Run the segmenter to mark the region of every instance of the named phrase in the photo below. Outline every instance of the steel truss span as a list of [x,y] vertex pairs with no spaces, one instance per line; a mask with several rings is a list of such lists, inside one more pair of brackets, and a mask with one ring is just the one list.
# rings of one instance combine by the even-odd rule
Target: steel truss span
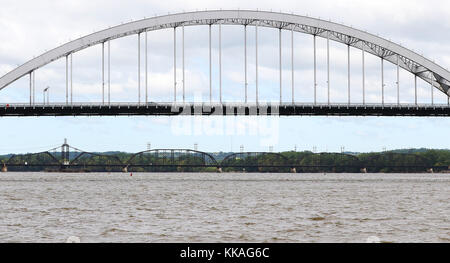
[[[221,160],[216,159],[211,153],[188,149],[153,149],[132,154],[105,154],[86,152],[70,145],[65,141],[63,145],[43,152],[22,154],[15,154],[6,159],[0,160],[0,164],[5,172],[9,168],[13,171],[39,171],[51,169],[47,171],[106,171],[110,172],[115,171],[127,172],[139,168],[144,168],[140,171],[168,171],[163,168],[170,168],[174,170],[190,168],[216,168],[218,172],[222,172],[222,168],[231,171],[226,168],[238,168],[250,172],[289,172],[293,173],[302,172],[316,172],[320,171],[343,172],[378,171],[384,168],[390,168],[394,171],[439,171],[448,170],[449,166],[445,164],[436,165],[428,158],[415,154],[388,152],[369,155],[353,155],[342,153],[324,153],[300,152],[295,157],[290,154],[271,152],[250,152],[230,153]],[[396,157],[407,157],[408,161],[399,165],[390,165]]]
[[[446,106],[439,106],[433,103],[433,90],[436,89],[450,97],[450,72],[437,64],[414,52],[397,44],[372,34],[344,25],[309,17],[290,14],[261,11],[239,10],[218,10],[190,12],[160,16],[123,24],[88,35],[67,43],[49,51],[23,64],[0,78],[0,90],[22,77],[30,75],[30,102],[28,106],[12,105],[0,105],[0,116],[82,115],[176,115],[171,105],[156,106],[148,104],[147,75],[147,32],[156,30],[174,28],[174,69],[176,68],[176,28],[182,29],[183,60],[182,65],[183,77],[181,81],[182,101],[185,102],[184,26],[209,25],[210,79],[209,105],[213,107],[211,84],[211,25],[219,26],[219,56],[220,100],[221,106],[214,108],[224,115],[229,115],[222,103],[222,86],[221,33],[220,29],[222,25],[241,25],[245,34],[245,79],[243,86],[245,90],[243,101],[244,115],[259,115],[258,86],[258,27],[266,27],[279,29],[280,78],[279,115],[355,115],[448,116],[449,98]],[[122,106],[111,103],[110,98],[110,41],[134,34],[138,36],[138,94],[137,105]],[[102,45],[102,101],[96,105],[74,105],[72,97],[72,56],[79,51],[95,45]],[[310,105],[297,105],[294,96],[294,31],[314,36],[314,102]],[[35,105],[35,71],[53,61],[65,57],[66,99],[64,105]],[[348,48],[348,105],[339,105],[330,101],[330,55],[329,40],[345,44]],[[366,87],[364,56],[366,52],[381,58],[382,82],[380,86],[381,102],[372,106],[366,103],[365,92]],[[328,101],[324,107],[316,101],[317,82],[316,77],[316,37],[326,38],[327,42],[327,87]],[[281,34],[282,30],[291,32],[292,102],[288,104],[282,97],[282,77]],[[255,26],[256,66],[256,106],[247,104],[247,26]],[[352,103],[350,97],[350,47],[362,50],[362,106]],[[397,69],[397,103],[393,105],[384,104],[384,60],[394,64]],[[415,101],[413,105],[400,104],[400,82],[399,71],[400,67],[409,72],[416,78],[414,87]],[[417,100],[417,77],[431,85],[431,105],[418,105]],[[145,94],[145,104],[141,99],[141,43],[144,39],[145,43]],[[177,102],[177,76],[175,69],[173,84],[174,102]],[[188,105],[183,108],[191,108],[191,112],[195,111],[195,105]],[[232,115],[242,115],[237,113]],[[244,113],[248,110],[249,114]]]

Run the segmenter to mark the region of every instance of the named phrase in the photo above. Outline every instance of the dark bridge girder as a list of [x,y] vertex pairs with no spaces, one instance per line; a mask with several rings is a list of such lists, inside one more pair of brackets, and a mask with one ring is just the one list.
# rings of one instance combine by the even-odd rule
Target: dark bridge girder
[[[149,150],[143,151],[133,154],[124,164],[127,166],[140,166],[144,165],[163,166],[184,166],[217,166],[219,165],[215,158],[211,154],[204,152],[195,150],[185,149],[153,149]],[[143,163],[135,160],[142,156],[147,154],[147,158],[144,158],[144,162],[149,162],[153,159],[153,163]],[[187,161],[187,163],[179,164],[180,161]],[[193,161],[198,163],[194,164],[190,163],[189,161]]]
[[0,106],[0,117],[16,116],[105,116],[156,115],[172,116],[183,115],[218,115],[223,116],[254,115],[293,116],[299,116],[303,115],[310,116],[409,116],[446,117],[450,116],[450,107],[438,105],[433,106],[415,105],[352,105],[324,105],[320,104],[314,105],[305,104],[287,105],[262,104],[258,105],[238,104],[209,105],[205,104],[189,104],[177,105],[170,103],[151,103],[147,104],[136,104],[122,105],[118,104],[104,105],[36,105],[32,106],[28,105],[4,105]]

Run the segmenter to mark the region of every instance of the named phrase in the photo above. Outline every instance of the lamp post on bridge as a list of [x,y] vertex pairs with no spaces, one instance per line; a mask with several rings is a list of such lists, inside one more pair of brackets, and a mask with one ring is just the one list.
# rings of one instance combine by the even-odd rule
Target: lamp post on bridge
[[49,104],[49,91],[50,87],[48,85],[43,91],[43,102],[44,106],[46,103],[45,96],[47,92],[47,104]]

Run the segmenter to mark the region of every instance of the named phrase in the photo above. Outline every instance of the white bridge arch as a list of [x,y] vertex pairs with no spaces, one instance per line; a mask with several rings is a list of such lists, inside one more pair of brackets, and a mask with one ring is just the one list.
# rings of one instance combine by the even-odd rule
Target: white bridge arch
[[[111,40],[134,34],[138,34],[159,29],[196,25],[211,25],[218,24],[229,25],[258,26],[275,28],[314,35],[338,42],[362,50],[363,54],[367,52],[392,63],[396,65],[397,69],[402,68],[427,82],[435,88],[450,97],[450,72],[432,61],[402,46],[372,34],[357,29],[333,22],[298,15],[263,11],[237,10],[217,10],[213,11],[201,11],[164,15],[123,24],[90,34],[57,47],[27,62],[11,71],[0,78],[0,90],[25,75],[30,74],[30,87],[31,85],[31,77],[34,71],[57,59],[67,57],[76,52],[94,45],[103,44]],[[66,81],[66,103],[68,89]],[[67,75],[67,58],[66,60],[66,79]],[[176,80],[174,86],[176,90]],[[397,81],[397,90],[399,85]]]

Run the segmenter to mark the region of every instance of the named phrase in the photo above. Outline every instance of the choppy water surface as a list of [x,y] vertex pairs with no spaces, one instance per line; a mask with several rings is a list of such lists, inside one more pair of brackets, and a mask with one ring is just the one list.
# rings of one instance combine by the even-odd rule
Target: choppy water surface
[[365,242],[369,236],[377,236],[382,242],[450,242],[450,175],[446,174],[244,174],[132,174],[83,174],[25,173],[0,173],[0,242],[65,242],[69,236],[79,236],[82,242]]

